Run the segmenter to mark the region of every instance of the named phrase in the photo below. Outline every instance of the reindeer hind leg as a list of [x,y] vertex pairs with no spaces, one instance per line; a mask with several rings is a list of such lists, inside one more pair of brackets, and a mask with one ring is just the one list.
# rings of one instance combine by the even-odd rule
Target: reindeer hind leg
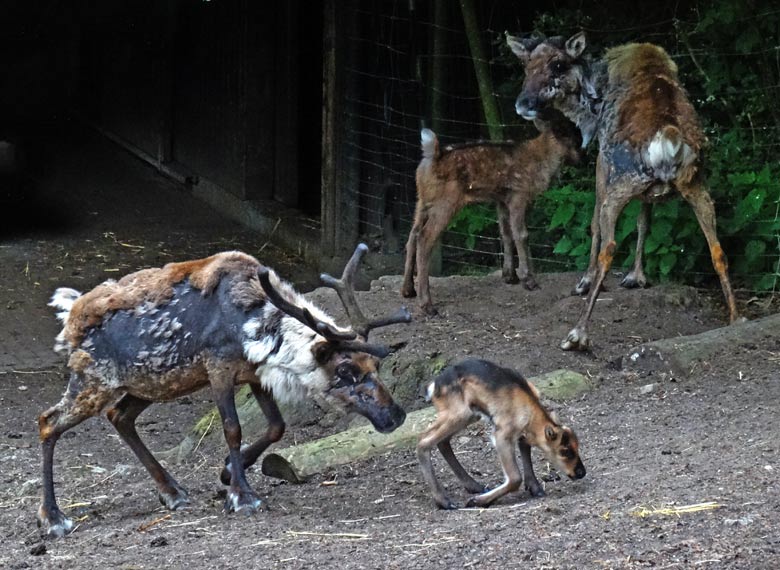
[[485,493],[488,489],[484,484],[480,483],[473,478],[460,463],[453,451],[449,438],[438,443],[438,449],[466,490],[471,493]]

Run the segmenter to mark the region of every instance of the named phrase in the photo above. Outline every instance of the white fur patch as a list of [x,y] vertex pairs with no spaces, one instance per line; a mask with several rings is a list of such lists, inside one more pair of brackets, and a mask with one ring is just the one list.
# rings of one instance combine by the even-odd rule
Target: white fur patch
[[433,397],[435,389],[435,382],[431,382],[428,386],[426,392],[426,401],[431,401]]
[[[71,310],[75,302],[82,294],[74,289],[65,287],[56,289],[48,305],[59,310],[56,314],[57,319],[64,325],[67,321]],[[65,339],[65,331],[63,328],[55,339],[54,351],[60,353],[66,352],[70,349]]]
[[435,133],[429,129],[425,128],[421,130],[421,139],[422,153],[424,158],[433,158],[435,154],[435,149],[437,142],[437,138]]

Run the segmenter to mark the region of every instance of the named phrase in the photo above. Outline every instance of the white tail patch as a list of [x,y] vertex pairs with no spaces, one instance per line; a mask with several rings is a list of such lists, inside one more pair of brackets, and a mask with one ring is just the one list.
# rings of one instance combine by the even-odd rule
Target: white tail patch
[[425,401],[430,402],[432,399],[434,394],[435,388],[435,382],[431,382],[428,386],[426,392],[426,396]]
[[679,130],[673,126],[667,126],[657,132],[641,154],[644,164],[653,171],[654,175],[664,181],[669,181],[675,178],[679,168],[690,164],[695,157],[694,151],[684,141]]
[[[63,325],[67,322],[69,315],[74,303],[81,295],[80,291],[70,288],[58,288],[52,296],[48,305],[58,310],[56,314],[57,318]],[[54,348],[55,352],[64,352],[69,348],[64,335],[65,331],[64,329],[56,336]]]
[[423,158],[427,158],[430,159],[435,158],[438,153],[438,140],[436,134],[430,129],[425,128],[421,130],[421,142]]

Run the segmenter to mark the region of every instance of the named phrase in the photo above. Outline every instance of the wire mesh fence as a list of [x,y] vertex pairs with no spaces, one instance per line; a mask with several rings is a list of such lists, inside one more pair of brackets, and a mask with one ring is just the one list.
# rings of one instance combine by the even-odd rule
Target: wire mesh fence
[[[780,109],[780,11],[769,3],[753,2],[750,9],[726,0],[666,3],[564,2],[538,9],[512,0],[424,0],[366,0],[348,4],[347,15],[353,21],[347,41],[354,53],[346,73],[352,86],[343,105],[344,119],[354,130],[346,140],[346,159],[352,164],[348,190],[359,207],[360,233],[379,244],[386,253],[402,253],[416,207],[415,171],[420,159],[420,129],[433,128],[442,144],[490,138],[495,126],[503,139],[523,140],[537,135],[533,126],[515,115],[514,102],[522,83],[522,70],[504,44],[505,31],[517,34],[542,33],[567,37],[583,28],[589,36],[589,51],[597,57],[606,47],[629,41],[652,42],[663,46],[678,64],[682,81],[701,116],[709,142],[710,174],[709,183],[719,217],[719,232],[735,281],[744,290],[770,293],[780,289],[780,164]],[[539,198],[529,217],[531,255],[537,269],[555,271],[582,269],[587,262],[595,167],[595,149],[590,148],[587,159],[575,167],[564,168],[550,190]],[[651,224],[648,262],[657,279],[673,278],[699,284],[713,279],[708,247],[683,204],[656,208]],[[457,215],[442,238],[441,255],[444,273],[485,272],[500,268],[502,248],[493,206],[471,207]],[[633,259],[632,232],[638,204],[625,213],[618,231],[620,242],[618,263],[627,266]],[[489,69],[490,93],[500,118],[496,125],[484,118],[485,94],[481,93],[476,68],[481,63]],[[469,6],[475,12],[482,57],[477,57],[462,14]]]

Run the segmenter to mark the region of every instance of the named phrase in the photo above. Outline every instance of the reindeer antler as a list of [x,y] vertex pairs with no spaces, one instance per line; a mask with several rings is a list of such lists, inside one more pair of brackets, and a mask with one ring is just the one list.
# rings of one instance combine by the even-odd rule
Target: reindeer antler
[[341,278],[337,279],[326,273],[321,274],[320,278],[324,285],[335,290],[343,304],[353,330],[366,341],[371,330],[388,325],[402,323],[409,323],[412,319],[411,315],[406,307],[402,307],[391,315],[369,321],[365,316],[357,303],[355,296],[354,281],[357,268],[362,258],[368,250],[368,246],[361,242],[344,268]]
[[331,325],[318,319],[306,308],[302,308],[288,301],[275,289],[270,280],[270,270],[265,267],[261,267],[258,271],[258,277],[261,285],[269,300],[280,310],[309,327],[328,340],[333,341],[353,341],[357,335],[355,332],[343,332],[336,329]]

